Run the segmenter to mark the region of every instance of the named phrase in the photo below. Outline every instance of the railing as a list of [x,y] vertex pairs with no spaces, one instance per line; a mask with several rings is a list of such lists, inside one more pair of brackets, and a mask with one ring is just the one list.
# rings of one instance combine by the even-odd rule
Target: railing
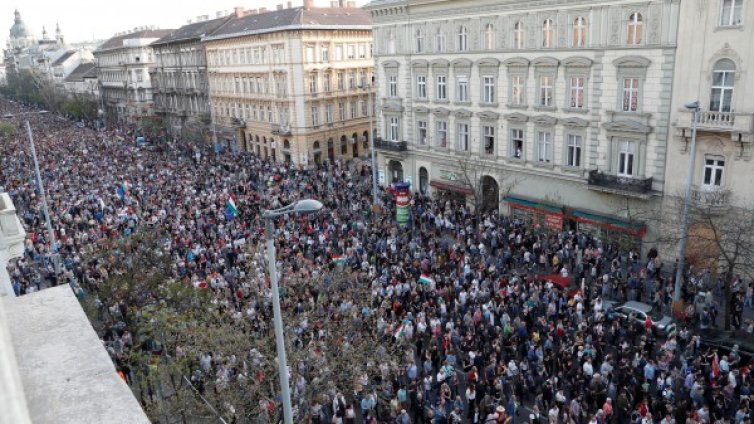
[[721,112],[703,111],[699,113],[699,118],[698,125],[704,127],[734,127],[735,123],[735,113],[731,112]]
[[273,124],[271,126],[271,132],[275,135],[291,136],[291,130],[289,125],[285,125]]
[[403,152],[408,150],[407,143],[406,141],[395,142],[391,141],[384,140],[380,138],[376,138],[374,141],[374,148],[378,150],[383,150],[399,152]]
[[601,187],[614,190],[619,191],[643,194],[651,191],[653,179],[651,178],[642,179],[617,176],[603,173],[598,170],[593,170],[589,172],[588,183],[591,186]]
[[725,207],[728,205],[729,201],[728,191],[719,189],[694,187],[692,189],[691,198],[692,202],[698,206],[704,207],[719,208]]

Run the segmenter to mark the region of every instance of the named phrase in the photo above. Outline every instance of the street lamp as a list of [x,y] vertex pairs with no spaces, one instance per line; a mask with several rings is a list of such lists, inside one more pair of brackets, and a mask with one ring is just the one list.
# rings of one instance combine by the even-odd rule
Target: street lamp
[[278,285],[278,279],[276,265],[276,249],[273,234],[274,229],[273,219],[291,214],[304,215],[316,213],[324,206],[321,202],[311,199],[303,199],[282,208],[264,211],[263,216],[266,225],[268,260],[271,282],[274,322],[274,328],[277,352],[280,384],[285,424],[292,424],[292,412],[286,355]]
[[673,308],[676,316],[682,312],[681,293],[681,288],[685,256],[688,234],[688,219],[694,172],[695,168],[697,133],[697,127],[700,109],[699,101],[695,101],[686,104],[685,107],[693,112],[692,123],[692,136],[690,156],[688,167],[686,190],[684,201],[684,206],[682,215],[681,232],[681,237],[679,241],[678,262],[676,273],[673,300]]
[[372,178],[372,188],[373,204],[378,205],[378,195],[377,172],[377,165],[375,157],[375,145],[373,125],[374,107],[372,100],[372,89],[375,84],[361,84],[360,88],[368,90],[368,100],[369,104],[368,108],[369,114],[369,137],[371,146]]

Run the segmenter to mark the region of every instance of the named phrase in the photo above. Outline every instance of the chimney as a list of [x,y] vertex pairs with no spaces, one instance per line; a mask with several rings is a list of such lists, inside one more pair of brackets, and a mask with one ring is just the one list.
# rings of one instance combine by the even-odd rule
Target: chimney
[[333,8],[338,8],[339,6],[339,1],[337,0],[331,0],[330,3],[330,7]]
[[313,8],[313,0],[304,0],[303,2],[303,6],[305,10],[309,10]]
[[287,4],[287,8],[290,9],[292,8],[292,1],[288,1]]
[[223,16],[223,12],[221,11],[217,11],[216,13],[216,17],[219,18]]
[[258,9],[250,9],[246,11],[247,15],[254,15],[258,14]]
[[283,10],[284,6],[283,8],[283,4],[278,4],[276,8],[277,11]]
[[268,12],[267,8],[263,7],[258,9],[260,14],[265,13],[266,13]]
[[344,8],[345,6],[345,0],[340,0],[338,1],[339,5],[340,8]]
[[347,1],[346,3],[346,7],[349,8],[356,8],[356,2],[354,1]]
[[240,18],[244,16],[244,8],[242,7],[235,7],[234,9],[234,13],[236,18]]

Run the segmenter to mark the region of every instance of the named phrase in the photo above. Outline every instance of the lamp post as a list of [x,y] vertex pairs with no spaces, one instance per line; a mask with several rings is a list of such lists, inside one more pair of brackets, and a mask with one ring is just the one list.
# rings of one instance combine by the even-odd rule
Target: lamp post
[[373,84],[368,85],[362,84],[359,88],[367,89],[368,93],[369,111],[369,136],[371,147],[372,182],[372,187],[373,205],[379,205],[377,177],[377,165],[375,155],[375,145],[373,125],[374,107],[372,100],[372,92]]
[[684,206],[682,214],[681,235],[679,242],[678,259],[678,264],[676,272],[673,299],[673,310],[676,315],[682,312],[681,291],[685,258],[685,253],[687,245],[688,231],[688,220],[696,156],[697,128],[700,108],[699,101],[694,101],[686,104],[685,107],[692,111],[692,136],[690,156],[688,168]]
[[292,411],[286,354],[279,294],[277,270],[276,265],[276,250],[273,234],[274,230],[273,219],[291,214],[303,215],[315,213],[323,207],[321,202],[311,199],[297,201],[287,206],[278,209],[265,211],[263,215],[265,222],[267,237],[268,262],[271,284],[275,335],[281,393],[285,424],[292,424]]

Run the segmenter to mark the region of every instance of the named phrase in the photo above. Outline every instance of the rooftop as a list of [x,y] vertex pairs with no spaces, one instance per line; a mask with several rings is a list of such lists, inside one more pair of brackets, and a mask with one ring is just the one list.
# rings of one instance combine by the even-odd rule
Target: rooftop
[[94,72],[95,77],[96,75],[96,65],[92,61],[87,63],[82,63],[76,68],[65,78],[64,82],[82,82],[88,73]]
[[152,45],[157,45],[166,44],[179,41],[185,41],[195,39],[200,39],[204,36],[210,34],[221,26],[225,22],[230,18],[226,16],[221,18],[188,24],[174,30],[169,34],[152,43]]
[[147,29],[132,32],[127,34],[117,35],[109,39],[97,48],[97,52],[122,48],[124,44],[124,40],[134,39],[151,38],[158,39],[166,36],[175,30],[169,29]]
[[61,65],[72,56],[77,52],[74,50],[68,50],[62,55],[58,58],[52,63],[52,66],[57,66]]

